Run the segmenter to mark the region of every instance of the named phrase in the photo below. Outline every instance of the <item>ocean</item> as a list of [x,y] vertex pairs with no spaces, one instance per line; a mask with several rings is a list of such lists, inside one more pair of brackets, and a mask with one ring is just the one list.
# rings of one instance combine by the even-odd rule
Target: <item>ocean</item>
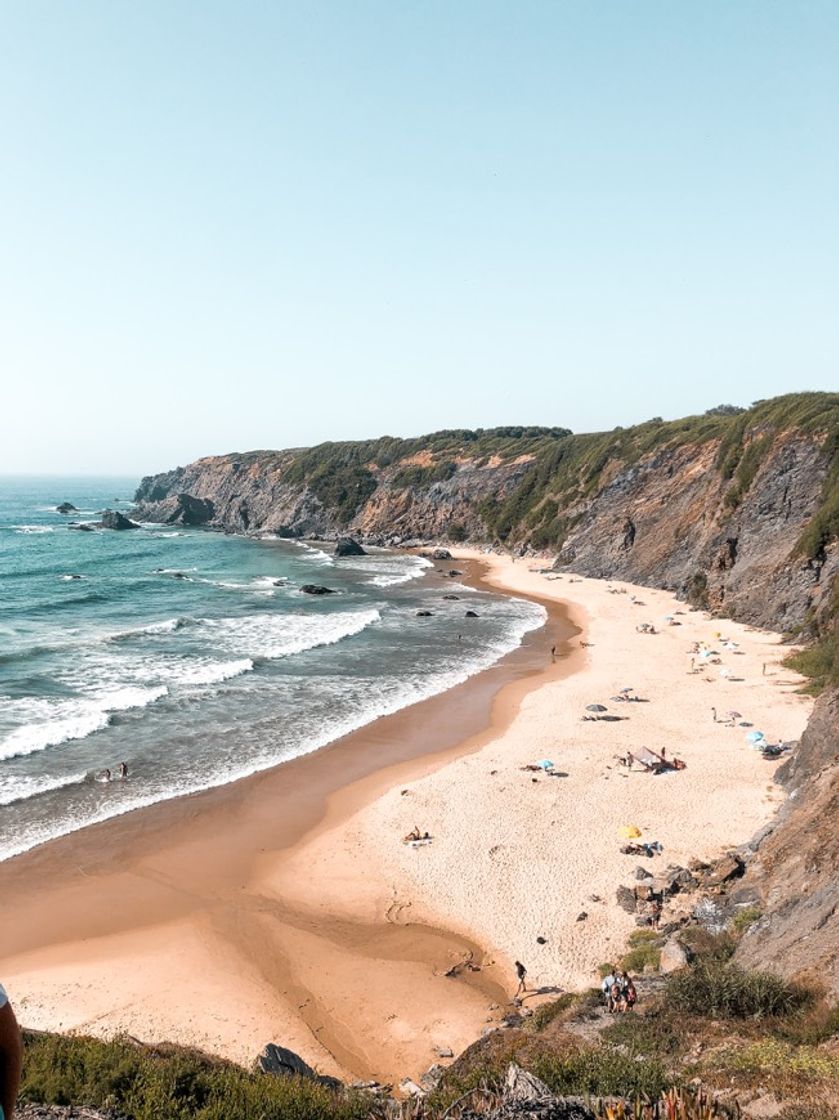
[[[468,588],[456,578],[442,578],[427,559],[371,549],[367,556],[337,559],[317,545],[146,524],[134,531],[71,531],[68,522],[95,522],[104,507],[129,512],[136,478],[0,478],[0,861],[76,829],[159,801],[233,781],[316,749],[378,718],[458,684],[517,648],[526,633],[545,622],[545,610],[532,602]],[[329,586],[336,594],[316,597],[299,591],[307,583]],[[103,770],[115,772],[125,761],[129,780],[101,781]],[[62,516],[55,507],[68,500],[79,512]]]

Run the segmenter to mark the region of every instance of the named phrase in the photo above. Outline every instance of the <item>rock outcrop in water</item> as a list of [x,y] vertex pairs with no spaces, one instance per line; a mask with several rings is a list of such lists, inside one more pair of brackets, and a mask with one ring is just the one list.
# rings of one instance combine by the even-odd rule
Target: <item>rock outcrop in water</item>
[[366,555],[364,548],[352,537],[347,536],[339,538],[335,546],[334,553],[335,557],[342,557],[361,556]]
[[118,511],[108,510],[104,510],[101,516],[101,520],[97,525],[98,528],[120,531],[140,529],[139,525]]

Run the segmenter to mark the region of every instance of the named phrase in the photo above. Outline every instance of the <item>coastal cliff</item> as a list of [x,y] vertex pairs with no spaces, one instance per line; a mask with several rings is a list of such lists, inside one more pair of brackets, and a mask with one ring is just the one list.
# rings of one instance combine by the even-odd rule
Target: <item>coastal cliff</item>
[[208,458],[143,480],[137,492],[135,516],[144,520],[205,526],[224,531],[333,538],[348,531],[371,543],[395,546],[441,539],[551,556],[555,569],[665,588],[716,614],[779,631],[812,643],[804,669],[824,691],[797,755],[779,774],[793,793],[775,827],[760,845],[741,888],[760,900],[763,916],[739,950],[742,960],[791,975],[814,970],[833,993],[839,992],[839,926],[836,869],[839,864],[839,794],[839,642],[836,627],[839,578],[839,394],[803,393],[758,403],[746,411],[722,407],[702,416],[667,422],[655,419],[633,428],[579,436],[560,428],[514,428],[442,432],[416,439],[324,444],[309,450],[265,451]]
[[332,537],[348,531],[374,543],[392,545],[431,540],[466,541],[555,556],[557,568],[663,587],[715,612],[789,633],[808,627],[823,612],[839,561],[839,394],[807,393],[761,402],[746,411],[723,409],[677,421],[652,420],[632,428],[579,436],[561,428],[512,428],[442,432],[410,440],[391,439],[325,444],[307,450],[261,451],[206,458],[164,474],[144,478],[136,494],[136,516],[146,520],[206,526],[230,532],[269,532],[288,537]]

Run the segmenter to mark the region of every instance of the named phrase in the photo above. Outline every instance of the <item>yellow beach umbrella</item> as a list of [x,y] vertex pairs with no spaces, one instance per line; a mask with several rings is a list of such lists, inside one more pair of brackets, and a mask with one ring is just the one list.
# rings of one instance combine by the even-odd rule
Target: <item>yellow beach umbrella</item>
[[619,828],[619,834],[623,837],[629,839],[634,839],[640,837],[642,834],[641,830],[635,825],[624,825]]

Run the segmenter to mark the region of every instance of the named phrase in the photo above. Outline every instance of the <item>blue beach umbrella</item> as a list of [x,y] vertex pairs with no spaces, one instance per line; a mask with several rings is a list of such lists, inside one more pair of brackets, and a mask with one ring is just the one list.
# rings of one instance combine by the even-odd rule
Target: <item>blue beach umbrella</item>
[[765,734],[761,731],[751,731],[746,736],[747,741],[753,743],[757,743],[765,739]]
[[554,768],[554,764],[551,760],[547,759],[542,759],[535,764],[544,770],[549,770]]

